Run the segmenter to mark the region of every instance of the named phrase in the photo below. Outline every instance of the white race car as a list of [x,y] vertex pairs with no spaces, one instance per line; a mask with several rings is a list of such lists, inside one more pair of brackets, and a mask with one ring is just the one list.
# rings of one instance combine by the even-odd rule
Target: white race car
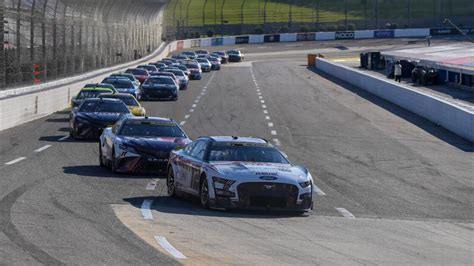
[[287,159],[285,155],[264,139],[243,137],[223,136],[225,137],[202,137],[190,143],[183,150],[175,150],[171,152],[167,171],[167,184],[169,196],[188,194],[199,196],[202,207],[220,209],[238,208],[249,209],[266,209],[305,212],[312,210],[313,204],[313,178],[305,167],[292,165]]

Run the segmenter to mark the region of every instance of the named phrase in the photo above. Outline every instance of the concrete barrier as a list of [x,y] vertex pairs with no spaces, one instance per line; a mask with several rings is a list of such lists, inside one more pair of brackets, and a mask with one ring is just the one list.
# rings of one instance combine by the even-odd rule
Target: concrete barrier
[[280,34],[280,42],[296,42],[297,40],[297,34],[295,33],[287,33],[285,34]]
[[369,39],[374,38],[374,31],[372,30],[366,30],[364,31],[355,31],[355,39]]
[[264,35],[250,35],[249,38],[249,43],[252,44],[259,43],[263,43],[264,41]]
[[111,68],[103,69],[97,71],[58,81],[56,83],[61,84],[68,83],[65,85],[56,85],[50,89],[43,89],[38,92],[28,93],[12,97],[0,99],[0,131],[9,128],[37,119],[58,111],[63,110],[69,107],[71,98],[77,94],[84,84],[89,83],[96,83],[101,81],[112,73],[124,70],[130,67],[135,67],[142,63],[157,61],[165,57],[177,47],[175,42],[163,46],[156,52],[149,56],[140,60],[117,66]]
[[375,77],[353,68],[345,66],[323,59],[318,59],[316,63],[316,68],[337,78],[360,88],[429,120],[470,141],[474,142],[474,112],[466,108],[460,107],[446,101],[436,96],[426,94],[404,85],[393,82],[384,78]]

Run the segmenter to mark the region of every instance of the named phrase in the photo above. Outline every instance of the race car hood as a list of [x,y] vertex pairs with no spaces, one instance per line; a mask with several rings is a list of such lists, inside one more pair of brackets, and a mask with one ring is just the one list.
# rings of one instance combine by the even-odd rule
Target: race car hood
[[109,113],[96,112],[92,113],[79,113],[77,114],[77,118],[91,122],[103,124],[107,124],[107,125],[115,123],[123,114],[121,113]]
[[236,179],[240,181],[254,181],[291,182],[303,182],[307,181],[307,174],[300,166],[293,166],[289,164],[267,163],[239,162],[211,162],[211,166],[214,167],[217,172],[221,173],[223,178]]
[[143,88],[148,89],[174,89],[176,88],[175,85],[169,84],[155,84],[151,85],[143,85]]
[[156,153],[157,151],[169,153],[172,150],[178,147],[184,147],[189,141],[188,139],[184,138],[160,137],[153,138],[141,137],[122,137],[122,141],[124,145],[128,146],[140,151],[148,153]]

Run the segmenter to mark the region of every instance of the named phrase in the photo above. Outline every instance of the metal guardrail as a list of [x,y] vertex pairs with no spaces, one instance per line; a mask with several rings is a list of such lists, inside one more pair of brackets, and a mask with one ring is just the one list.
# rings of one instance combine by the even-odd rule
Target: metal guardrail
[[5,44],[0,54],[0,90],[12,87],[43,83],[48,81],[118,64],[137,59],[154,51],[161,44],[162,22],[163,7],[167,0],[0,0],[0,41]]

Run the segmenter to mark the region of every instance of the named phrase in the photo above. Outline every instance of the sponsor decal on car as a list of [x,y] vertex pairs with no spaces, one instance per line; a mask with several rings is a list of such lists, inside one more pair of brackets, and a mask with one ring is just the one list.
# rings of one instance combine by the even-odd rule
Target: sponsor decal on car
[[345,31],[343,32],[336,32],[335,34],[335,38],[336,40],[353,39],[355,38],[355,33],[352,31]]
[[259,178],[263,180],[276,180],[277,178],[278,177],[270,176],[260,176]]
[[256,172],[255,174],[259,176],[274,176],[279,174],[276,172]]

